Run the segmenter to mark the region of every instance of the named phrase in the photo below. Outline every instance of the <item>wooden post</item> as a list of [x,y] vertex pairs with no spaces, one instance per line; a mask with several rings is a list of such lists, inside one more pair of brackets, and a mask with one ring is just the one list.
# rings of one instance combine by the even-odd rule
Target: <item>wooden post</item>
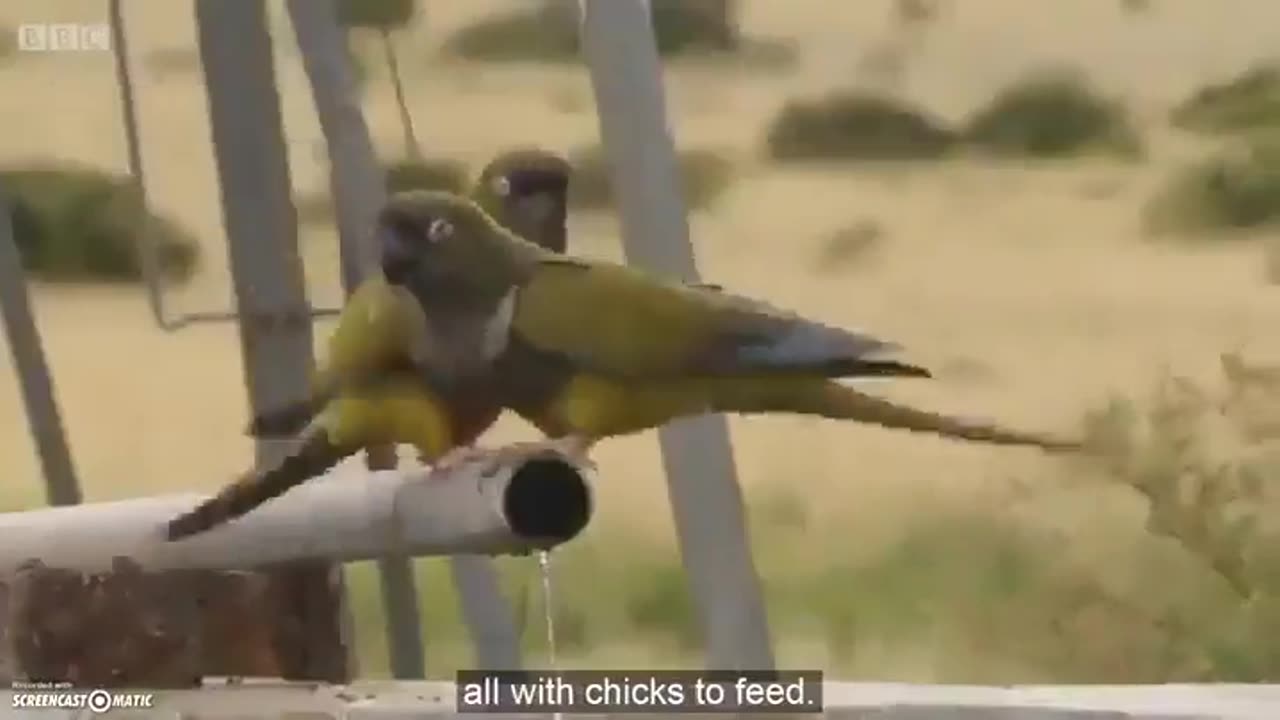
[[0,317],[3,321],[7,342],[16,372],[29,426],[45,479],[47,500],[52,505],[72,505],[81,502],[82,496],[55,397],[53,383],[45,358],[39,333],[30,305],[22,262],[15,238],[9,204],[0,187]]
[[[601,135],[617,197],[627,261],[645,269],[693,281],[699,278],[691,247],[674,145],[667,123],[660,63],[655,44],[648,3],[644,0],[582,0],[582,44],[595,95]],[[671,423],[658,433],[684,565],[704,628],[709,667],[720,669],[773,669],[773,657],[760,586],[749,548],[741,492],[736,479],[726,420],[721,416],[704,416]]]
[[[242,354],[251,409],[255,414],[306,398],[312,359],[312,333],[301,265],[297,250],[297,219],[293,202],[264,3],[260,0],[196,0],[196,14],[200,52],[206,81],[212,139],[215,149],[225,227],[239,315]],[[309,662],[303,673],[312,678],[330,680],[351,676],[351,660],[341,614],[331,610],[342,606],[343,586],[340,566],[318,562],[310,567],[292,567],[296,620],[307,629],[308,647],[300,650]],[[259,442],[256,453],[258,463],[270,462],[282,448],[273,443]]]
[[[378,257],[370,235],[376,215],[386,198],[383,176],[360,106],[359,97],[345,47],[346,37],[338,21],[335,1],[289,0],[288,7],[330,156],[330,185],[340,237],[344,288],[350,293],[367,273],[376,271]],[[503,598],[495,569],[488,557],[456,556],[449,559],[479,667],[486,669],[515,669],[521,666],[519,639],[508,603]],[[403,680],[425,676],[418,595],[409,558],[387,557],[379,560],[387,627],[387,639],[393,676]],[[371,468],[387,468],[395,466],[394,447],[369,454]]]

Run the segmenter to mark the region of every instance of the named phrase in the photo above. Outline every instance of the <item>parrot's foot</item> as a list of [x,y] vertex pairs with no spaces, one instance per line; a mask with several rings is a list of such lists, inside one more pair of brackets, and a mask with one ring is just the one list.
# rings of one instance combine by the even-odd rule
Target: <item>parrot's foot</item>
[[594,441],[576,435],[546,440],[515,443],[498,448],[487,448],[472,446],[453,448],[432,464],[432,473],[450,472],[460,467],[474,463],[483,463],[482,474],[492,475],[499,467],[540,454],[551,452],[562,455],[575,465],[595,471],[597,467],[587,454]]
[[591,460],[588,454],[595,443],[594,439],[579,435],[568,435],[531,444],[546,449],[550,449],[563,455],[579,466],[594,471],[598,469],[595,462]]
[[428,461],[424,464],[430,464],[433,473],[438,472],[450,472],[460,467],[471,463],[489,459],[494,451],[472,445],[466,445],[453,448],[433,462]]

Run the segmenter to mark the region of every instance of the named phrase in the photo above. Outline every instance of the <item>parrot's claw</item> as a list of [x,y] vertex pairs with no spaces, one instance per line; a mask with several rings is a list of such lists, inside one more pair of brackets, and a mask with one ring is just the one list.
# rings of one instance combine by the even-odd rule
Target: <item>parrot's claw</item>
[[588,457],[588,451],[593,443],[576,435],[546,440],[515,443],[498,448],[487,448],[472,446],[457,447],[447,452],[431,465],[433,474],[451,472],[462,466],[474,463],[483,463],[482,475],[492,475],[500,466],[543,453],[552,452],[563,456],[576,465],[594,472],[598,466]]
[[442,472],[451,472],[462,466],[483,460],[488,460],[492,455],[492,451],[477,446],[467,445],[453,448],[447,452],[430,465],[433,473]]
[[545,440],[540,442],[526,443],[526,452],[530,450],[550,450],[562,455],[578,466],[595,472],[598,468],[588,453],[594,443],[591,439],[575,435],[569,435],[563,437]]

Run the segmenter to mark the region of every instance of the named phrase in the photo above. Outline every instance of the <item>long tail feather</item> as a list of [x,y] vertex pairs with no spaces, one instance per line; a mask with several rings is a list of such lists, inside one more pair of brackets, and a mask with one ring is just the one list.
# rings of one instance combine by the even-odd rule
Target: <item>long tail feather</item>
[[204,532],[248,513],[270,500],[314,477],[324,473],[350,454],[332,444],[323,430],[319,429],[303,437],[295,449],[275,466],[262,471],[251,471],[193,509],[171,520],[167,526],[167,540],[174,541]]
[[727,379],[711,387],[710,410],[718,412],[743,413],[794,413],[873,424],[887,428],[932,434],[955,439],[1001,445],[1026,446],[1061,452],[1083,450],[1082,443],[1002,427],[986,421],[960,418],[912,408],[873,396],[835,381],[816,378],[757,378],[750,380]]
[[1037,447],[1044,450],[1062,452],[1082,450],[1081,442],[1050,437],[1045,435],[1006,428],[986,421],[945,415],[897,404],[833,382],[827,384],[828,409],[842,419],[873,423],[887,428],[934,434],[945,437],[988,444]]
[[314,418],[318,410],[317,404],[309,400],[305,400],[278,409],[266,411],[252,417],[246,429],[246,434],[252,437],[266,439],[296,437]]

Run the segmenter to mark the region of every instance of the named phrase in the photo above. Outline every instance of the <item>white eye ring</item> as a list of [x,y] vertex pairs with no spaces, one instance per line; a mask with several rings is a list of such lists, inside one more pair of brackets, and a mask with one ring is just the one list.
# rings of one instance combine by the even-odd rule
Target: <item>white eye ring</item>
[[454,226],[448,221],[438,217],[429,224],[427,234],[428,240],[434,243],[438,243],[451,237],[454,233]]
[[500,196],[505,197],[509,195],[511,191],[511,187],[509,179],[502,175],[497,175],[491,181],[491,188],[493,192]]

